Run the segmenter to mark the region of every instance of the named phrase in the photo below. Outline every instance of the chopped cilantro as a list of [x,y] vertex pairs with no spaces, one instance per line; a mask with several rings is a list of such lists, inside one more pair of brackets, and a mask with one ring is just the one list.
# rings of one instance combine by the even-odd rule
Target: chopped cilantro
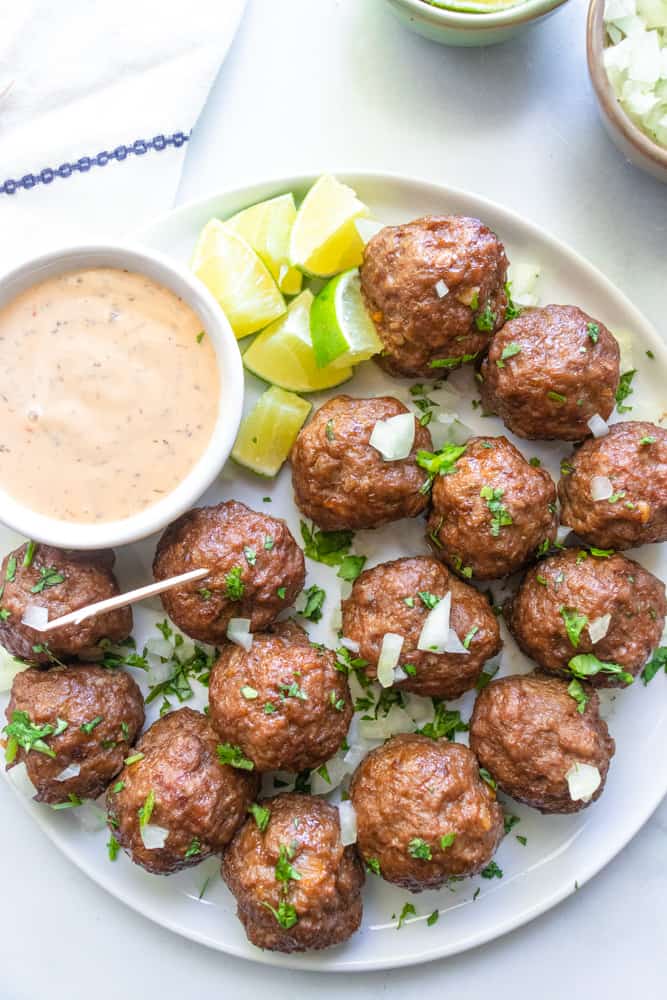
[[108,856],[110,861],[115,861],[118,855],[120,847],[119,843],[113,834],[111,834],[106,846],[107,846]]
[[632,406],[625,405],[625,400],[633,393],[632,384],[633,379],[637,371],[636,369],[631,369],[621,374],[618,388],[615,396],[618,413],[624,413],[632,410]]
[[598,324],[593,322],[588,322],[586,326],[587,335],[594,344],[598,342],[599,334],[600,330]]
[[103,716],[98,716],[86,723],[85,723],[80,726],[80,730],[87,734],[91,734],[96,727],[100,725],[103,720]]
[[298,921],[298,917],[294,906],[285,899],[281,899],[278,908],[274,908],[271,904],[265,901],[261,901],[261,905],[268,909],[282,928],[287,930],[294,926]]
[[276,589],[276,594],[280,600],[285,600],[287,591],[285,586],[281,586]]
[[429,592],[423,591],[425,592],[418,592],[418,596],[426,608],[431,609],[435,608],[438,603],[440,602],[441,598]]
[[252,803],[248,808],[248,812],[252,815],[260,832],[264,833],[269,823],[271,812],[269,808],[262,806],[257,803]]
[[69,793],[67,801],[56,803],[51,806],[52,810],[58,811],[70,808],[77,807],[82,805],[82,800],[74,793]]
[[412,903],[406,903],[403,907],[400,914],[397,925],[397,930],[400,930],[406,920],[408,916],[412,915],[416,916],[416,909]]
[[266,702],[263,708],[264,714],[274,714],[277,710],[275,706],[274,706],[272,702]]
[[233,567],[225,577],[225,582],[226,596],[233,601],[239,601],[243,596],[245,588],[244,584],[241,578],[242,572],[242,567],[239,565]]
[[411,596],[408,596],[403,598],[403,600],[406,606],[410,608],[414,608],[415,604],[415,598]]
[[0,621],[5,621],[11,616],[11,612],[8,609],[4,608],[0,608]]
[[656,437],[653,435],[646,435],[641,438],[639,442],[640,446],[650,445],[656,443]]
[[652,657],[647,663],[642,672],[641,679],[646,686],[662,668],[667,674],[667,646],[662,646],[656,649]]
[[589,696],[586,693],[580,681],[575,678],[569,684],[567,690],[568,694],[574,699],[577,704],[577,710],[580,714],[584,713],[589,700]]
[[196,856],[201,853],[201,844],[198,838],[193,838],[184,855],[184,858],[187,859]]
[[475,318],[475,325],[478,331],[489,332],[493,330],[496,321],[497,315],[491,308],[491,304],[487,301],[483,310]]
[[325,431],[326,436],[327,440],[332,441],[335,439],[333,419],[329,419],[326,424]]
[[380,876],[381,872],[379,860],[375,857],[372,857],[365,860],[366,869],[371,873]]
[[343,699],[339,698],[336,691],[332,690],[330,693],[329,699],[330,703],[335,710],[340,712],[344,711],[345,707],[345,702]]
[[144,758],[144,753],[139,752],[124,759],[124,763],[126,766],[130,766]]
[[505,835],[509,834],[514,827],[520,822],[520,817],[512,814],[504,814],[504,831]]
[[44,742],[44,738],[53,735],[57,735],[66,728],[66,722],[63,729],[48,723],[40,726],[33,724],[27,712],[19,710],[13,710],[10,722],[4,727],[3,732],[8,738],[5,755],[6,763],[13,763],[19,747],[29,752],[34,750],[52,758],[56,758],[56,753],[49,745]]
[[567,608],[561,604],[559,611],[564,621],[568,637],[571,644],[574,648],[578,647],[582,630],[588,623],[588,619],[586,615],[580,612],[575,608]]
[[148,793],[144,802],[139,808],[138,811],[139,823],[140,829],[143,829],[150,821],[155,805],[155,792],[151,789]]
[[468,725],[462,721],[460,711],[447,709],[446,705],[438,699],[433,697],[432,701],[435,712],[434,719],[416,732],[435,740],[445,738],[453,740],[457,732],[464,732],[468,730]]
[[439,917],[439,912],[436,908],[428,917],[427,920],[427,926],[432,926],[438,921]]
[[480,498],[487,500],[487,506],[492,515],[490,531],[493,537],[498,537],[502,527],[511,525],[513,522],[512,518],[502,501],[504,490],[500,488],[493,488],[485,484],[480,491]]
[[521,307],[514,302],[511,295],[511,282],[506,282],[504,287],[507,300],[507,304],[505,312],[505,322],[509,322],[511,320],[516,318],[521,315],[522,311]]
[[461,364],[463,364],[474,360],[477,356],[477,352],[469,354],[464,354],[459,356],[436,359],[429,362],[429,367],[434,368],[454,368]]
[[247,700],[255,700],[258,696],[257,690],[252,687],[248,685],[244,685],[240,688],[240,692],[243,698]]
[[15,579],[17,563],[16,557],[12,554],[8,559],[5,574],[5,581],[9,582],[13,582]]
[[249,566],[254,567],[256,563],[257,555],[255,549],[249,546],[244,546],[244,555],[247,562]]
[[119,779],[113,786],[111,790],[112,794],[117,794],[123,790],[126,786],[125,782]]
[[407,675],[412,677],[416,676],[417,672],[416,665],[409,663],[402,664],[402,668]]
[[515,835],[516,839],[522,846],[526,846],[527,844],[527,839],[525,836],[521,835]]
[[274,547],[275,542],[273,537],[269,535],[265,535],[263,546],[266,551],[271,551]]
[[58,571],[57,567],[42,567],[39,568],[40,577],[38,581],[29,591],[33,594],[41,593],[45,588],[49,588],[63,583],[65,579],[64,575]]
[[301,532],[305,547],[305,556],[329,566],[336,566],[342,564],[344,558],[347,554],[352,543],[354,536],[353,531],[329,531],[313,530],[302,520],[301,525]]
[[489,772],[489,771],[484,768],[479,768],[479,774],[483,781],[490,787],[495,791],[498,785]]
[[345,555],[341,563],[337,575],[340,578],[348,582],[354,582],[362,571],[366,561],[366,556]]
[[558,403],[560,405],[564,404],[567,400],[566,396],[562,394],[552,390],[547,392],[547,398],[554,402]]
[[306,602],[304,608],[298,613],[307,620],[314,622],[320,621],[322,617],[322,608],[326,595],[324,590],[315,585],[313,585],[304,591]]
[[606,662],[600,661],[594,654],[580,654],[570,659],[568,666],[571,672],[576,678],[583,679],[602,673],[612,675],[616,675],[626,684],[631,684],[633,681],[633,676],[629,673],[620,665],[610,662]]
[[278,861],[275,866],[275,877],[277,881],[287,883],[292,880],[297,881],[301,879],[301,875],[295,867],[291,863],[295,853],[295,847],[291,845],[280,844]]
[[456,839],[456,833],[452,832],[441,836],[440,841],[440,847],[443,851],[447,849],[453,845]]
[[416,859],[428,861],[432,860],[432,854],[431,849],[427,842],[421,838],[415,837],[408,843],[408,852],[410,856]]
[[203,330],[197,334],[196,338],[197,344],[201,344],[203,340],[205,335],[205,331]]
[[289,696],[303,701],[307,700],[307,694],[299,687],[298,682],[294,679],[290,684],[284,683],[279,684],[280,696],[282,701],[285,701]]
[[500,357],[496,362],[497,368],[503,369],[505,366],[504,362],[508,359],[518,355],[522,349],[516,342],[512,342],[503,349]]
[[252,771],[254,768],[254,763],[244,756],[242,749],[238,746],[229,743],[217,744],[216,751],[219,762],[224,765],[228,765],[238,769]]
[[474,625],[469,631],[466,635],[463,640],[463,645],[468,650],[474,637],[479,630],[479,626]]
[[28,568],[32,565],[32,563],[37,546],[37,545],[34,541],[30,540],[27,544],[24,556],[23,563],[23,567]]
[[486,879],[501,878],[503,877],[503,871],[499,867],[495,861],[491,861],[481,872],[481,877]]

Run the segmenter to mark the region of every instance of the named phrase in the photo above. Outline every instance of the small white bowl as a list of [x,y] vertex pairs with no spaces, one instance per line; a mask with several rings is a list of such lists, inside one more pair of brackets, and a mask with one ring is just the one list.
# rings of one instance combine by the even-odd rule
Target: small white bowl
[[[242,413],[244,388],[242,361],[235,337],[224,312],[211,294],[198,279],[163,255],[152,251],[120,245],[95,244],[72,247],[51,252],[27,262],[0,278],[0,308],[32,285],[66,272],[89,267],[108,267],[125,269],[145,275],[175,293],[197,313],[214,348],[220,375],[220,405],[217,419],[209,444],[189,474],[168,496],[138,513],[124,519],[94,524],[63,521],[40,514],[19,502],[0,487],[0,520],[13,529],[31,539],[66,549],[86,549],[109,548],[133,542],[159,531],[195,503],[217,476],[232,450]],[[111,479],[109,489],[115,488]]]

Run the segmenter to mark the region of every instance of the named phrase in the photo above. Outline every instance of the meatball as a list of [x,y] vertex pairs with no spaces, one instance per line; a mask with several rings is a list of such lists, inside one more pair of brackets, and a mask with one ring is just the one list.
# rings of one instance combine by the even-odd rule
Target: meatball
[[481,367],[481,398],[486,409],[498,415],[512,432],[522,438],[579,440],[590,435],[588,420],[596,413],[606,420],[613,410],[619,381],[619,346],[605,326],[575,306],[549,305],[545,307],[527,310],[507,323],[491,342],[489,352]]
[[261,801],[257,819],[249,819],[237,834],[223,859],[222,876],[236,899],[238,916],[251,943],[261,948],[285,952],[327,948],[345,942],[360,926],[362,915],[361,891],[364,881],[364,874],[354,847],[342,845],[338,810],[320,798],[290,793]]
[[[189,708],[183,708],[163,716],[146,731],[116,782],[107,791],[108,822],[112,834],[134,862],[153,874],[168,874],[196,864],[212,854],[221,854],[243,821],[259,787],[259,778],[251,771],[222,762],[217,751],[219,740],[206,716]],[[147,846],[146,827],[168,830],[162,846]]]
[[415,456],[418,450],[432,448],[431,433],[415,419],[415,437],[409,456],[404,460],[385,461],[380,452],[368,442],[376,423],[409,412],[404,405],[392,397],[354,399],[346,395],[340,395],[329,401],[317,411],[309,424],[300,431],[290,455],[295,501],[304,514],[325,530],[336,530],[373,528],[406,517],[415,517],[426,509],[428,498],[424,491],[428,476],[416,464]]
[[239,502],[227,501],[214,506],[193,509],[168,526],[159,540],[153,566],[154,576],[158,581],[197,568],[208,568],[211,572],[204,578],[165,592],[161,598],[165,611],[183,632],[199,641],[216,644],[225,639],[229,622],[233,618],[249,618],[252,631],[264,629],[274,621],[280,612],[292,604],[304,585],[305,567],[303,554],[283,520],[255,512]]
[[[664,584],[636,562],[619,555],[602,558],[589,555],[583,550],[568,549],[542,561],[530,570],[506,610],[505,619],[521,649],[545,670],[570,677],[577,672],[577,663],[573,669],[567,666],[573,658],[582,654],[592,654],[601,663],[598,671],[589,677],[594,686],[625,686],[624,673],[636,675],[660,640],[667,610]],[[603,635],[594,642],[591,638],[599,629]],[[579,661],[584,669],[588,669],[585,662]]]
[[356,770],[350,788],[350,795],[357,816],[358,848],[365,862],[385,879],[415,892],[437,888],[450,878],[475,874],[488,864],[503,835],[503,813],[490,786],[480,777],[477,760],[469,749],[461,744],[410,734],[394,737],[367,755]]
[[[648,422],[628,421],[612,425],[607,436],[586,441],[562,467],[563,474],[559,483],[559,494],[562,507],[561,520],[589,544],[605,548],[624,549],[643,544],[667,541],[667,430]],[[601,488],[602,493],[610,493],[605,499],[595,500],[593,493]]]
[[49,621],[99,601],[118,595],[119,589],[112,570],[116,555],[111,550],[79,552],[63,550],[31,542],[23,545],[6,556],[0,569],[1,591],[0,644],[16,656],[29,662],[45,664],[78,656],[85,658],[102,639],[121,641],[132,632],[132,612],[129,606],[84,619],[80,624],[65,625],[48,633],[48,643],[44,634],[21,623],[27,606],[47,607]]
[[[610,761],[615,751],[615,744],[599,714],[599,698],[589,686],[582,687],[584,700],[576,701],[568,692],[568,684],[560,679],[530,674],[506,677],[489,683],[478,696],[471,719],[470,744],[480,763],[492,776],[500,789],[513,798],[546,813],[571,813],[579,811],[602,794]],[[598,768],[601,780],[591,799],[575,799],[571,797],[567,775],[576,764]]]
[[494,438],[469,438],[462,456],[455,464],[450,474],[436,476],[432,491],[432,508],[428,523],[428,537],[435,555],[464,576],[480,579],[493,579],[509,575],[521,568],[534,557],[537,549],[546,540],[553,541],[557,531],[556,487],[546,470],[531,466],[505,436]]
[[252,647],[248,650],[228,643],[211,671],[209,686],[210,718],[221,739],[237,747],[253,762],[259,771],[278,770],[299,771],[316,768],[331,758],[340,747],[347,733],[352,715],[351,699],[345,674],[336,669],[336,658],[332,651],[311,643],[306,633],[294,622],[284,622],[273,627],[269,633],[254,636]]
[[47,803],[67,802],[70,796],[97,798],[123,767],[123,762],[144,723],[144,701],[138,686],[129,674],[85,663],[46,670],[30,668],[15,675],[9,703],[6,710],[9,767],[24,760],[30,780],[37,789],[36,800]]
[[[472,587],[457,579],[438,561],[429,557],[401,558],[379,565],[362,573],[354,583],[351,594],[342,604],[343,634],[359,644],[359,656],[368,662],[367,675],[376,678],[378,660],[385,633],[395,633],[402,636],[401,664],[409,677],[394,686],[421,695],[449,699],[456,698],[474,686],[487,660],[499,652],[502,645],[498,622],[486,598]],[[450,591],[451,595],[450,627],[469,652],[437,653],[419,650],[418,645],[422,629],[430,608]]]
[[507,303],[505,287],[508,263],[503,245],[494,233],[477,219],[458,216],[422,218],[407,224],[383,228],[367,245],[360,274],[363,297],[384,348],[378,362],[392,374],[430,378],[441,377],[487,348],[490,336],[503,324]]

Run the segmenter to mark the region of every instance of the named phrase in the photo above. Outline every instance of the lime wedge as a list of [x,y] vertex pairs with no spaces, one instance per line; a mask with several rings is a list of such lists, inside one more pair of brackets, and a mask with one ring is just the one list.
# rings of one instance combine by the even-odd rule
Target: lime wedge
[[310,189],[299,209],[291,231],[289,256],[292,264],[308,274],[327,277],[360,264],[363,256],[364,244],[354,224],[355,219],[369,214],[369,210],[357,197],[354,191],[330,175],[323,175]]
[[255,406],[242,421],[231,457],[245,467],[262,476],[272,477],[276,475],[287,458],[290,450],[311,409],[311,404],[298,396],[273,385],[260,397]]
[[426,0],[430,5],[452,11],[472,13],[489,13],[506,9],[521,4],[524,0]]
[[195,274],[207,286],[224,310],[238,340],[263,328],[285,312],[286,308],[284,300],[270,272],[249,244],[240,235],[225,227],[218,219],[212,219],[203,229],[196,246],[191,266]]
[[352,376],[351,368],[332,367],[318,368],[312,344],[310,330],[310,312],[314,297],[308,289],[291,302],[287,313],[257,336],[242,357],[245,367],[259,377],[282,388],[296,392],[313,392],[327,389],[340,384]]
[[351,269],[332,279],[318,294],[312,306],[310,317],[310,331],[317,367],[349,367],[368,359],[382,350],[382,345],[362,300],[358,270]]
[[289,193],[256,204],[238,213],[224,223],[232,229],[248,243],[261,258],[284,293],[290,295],[298,294],[302,286],[302,274],[298,269],[289,265],[289,237],[296,214],[296,209],[293,195]]

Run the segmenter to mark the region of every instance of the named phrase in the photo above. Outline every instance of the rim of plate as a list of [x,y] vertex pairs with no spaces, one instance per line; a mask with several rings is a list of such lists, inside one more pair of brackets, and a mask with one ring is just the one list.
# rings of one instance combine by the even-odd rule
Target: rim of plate
[[[359,960],[345,959],[326,951],[287,955],[250,948],[245,942],[240,946],[223,942],[207,934],[184,926],[160,913],[158,903],[147,906],[114,883],[111,870],[108,876],[90,864],[73,849],[65,831],[61,833],[47,821],[48,817],[8,782],[23,808],[31,814],[48,837],[76,867],[116,898],[144,917],[179,935],[232,956],[271,966],[328,973],[373,971],[416,965],[458,954],[496,939],[524,925],[555,906],[576,891],[571,879],[546,896],[521,908],[492,927],[485,927],[454,943],[434,938],[433,947],[419,947],[411,954],[387,958],[364,957]],[[292,189],[305,189],[324,173],[332,173],[340,180],[353,186],[358,183],[390,184],[404,191],[452,201],[473,201],[483,210],[488,210],[510,225],[521,228],[532,238],[539,239],[605,288],[612,305],[617,303],[631,315],[634,323],[655,351],[657,360],[667,369],[667,347],[653,326],[631,302],[605,275],[573,249],[536,224],[523,218],[516,212],[473,192],[394,172],[341,168],[259,178],[248,184],[231,186],[204,198],[193,199],[178,208],[157,216],[154,221],[129,235],[141,242],[163,225],[200,211],[224,198],[236,198],[250,204],[254,200]],[[666,772],[661,785],[656,785],[643,808],[633,815],[625,827],[607,831],[608,837],[604,847],[577,871],[577,888],[581,887],[594,876],[624,848],[648,820],[667,793],[667,776]]]

